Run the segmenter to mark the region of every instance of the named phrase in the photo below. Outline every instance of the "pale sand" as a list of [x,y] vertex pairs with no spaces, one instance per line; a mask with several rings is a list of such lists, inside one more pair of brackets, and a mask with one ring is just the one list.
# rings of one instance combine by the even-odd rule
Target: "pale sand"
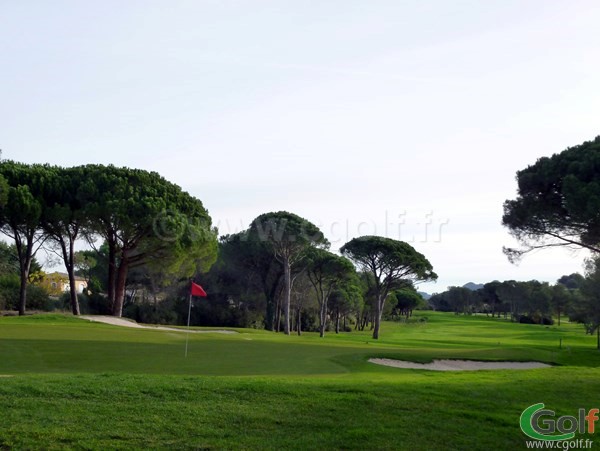
[[[80,318],[92,321],[104,323],[119,326],[134,328],[168,331],[183,332],[188,332],[188,329],[166,327],[162,326],[152,326],[139,324],[134,321],[129,319],[110,316],[96,315],[81,315]],[[231,334],[236,334],[239,332],[228,330],[194,330],[190,329],[188,333],[208,333]]]
[[372,358],[367,361],[375,364],[407,369],[419,369],[437,371],[464,371],[487,370],[512,369],[524,370],[529,369],[546,368],[552,366],[538,362],[501,362],[479,361],[455,360],[433,360],[433,362],[424,364],[407,361],[379,358]]

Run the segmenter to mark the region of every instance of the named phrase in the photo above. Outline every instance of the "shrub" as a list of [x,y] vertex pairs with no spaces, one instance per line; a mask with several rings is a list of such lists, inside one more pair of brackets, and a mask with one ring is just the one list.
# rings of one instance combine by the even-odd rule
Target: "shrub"
[[[20,283],[19,275],[14,274],[5,274],[0,276],[0,309],[18,310]],[[44,289],[36,285],[29,284],[27,287],[27,295],[26,308],[32,310],[37,310],[48,311],[52,310],[52,302]]]
[[[50,311],[53,309],[53,303],[48,294],[42,287],[35,285],[28,285],[27,290],[27,309],[35,310]],[[18,307],[16,304],[14,308]]]
[[531,316],[525,315],[521,315],[519,318],[519,323],[526,324],[550,325],[554,325],[554,319],[550,318],[537,314]]
[[15,310],[18,304],[19,292],[20,285],[19,276],[15,274],[5,274],[0,276],[0,305],[2,309]]
[[526,324],[536,324],[533,318],[530,317],[526,315],[522,315],[519,319],[519,323]]
[[172,324],[177,324],[177,315],[173,301],[167,299],[167,300],[154,304],[146,303],[134,304],[130,304],[125,307],[122,315],[141,323],[152,324],[161,324],[165,325]]
[[[102,315],[110,315],[110,308],[107,297],[101,294],[96,293],[88,294],[84,292],[77,295],[81,314]],[[54,302],[54,310],[60,310],[71,311],[70,296],[70,292],[65,292]]]

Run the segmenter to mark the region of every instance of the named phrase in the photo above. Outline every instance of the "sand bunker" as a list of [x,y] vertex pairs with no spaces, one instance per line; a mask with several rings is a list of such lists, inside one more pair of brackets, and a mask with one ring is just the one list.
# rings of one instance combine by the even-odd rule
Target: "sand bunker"
[[538,362],[501,362],[479,361],[455,360],[434,360],[433,362],[424,364],[407,361],[379,358],[372,358],[367,361],[375,364],[407,369],[419,369],[437,371],[465,371],[488,370],[510,369],[515,370],[521,370],[543,368],[551,367],[549,365]]
[[[79,317],[91,321],[126,327],[146,329],[166,331],[187,332],[187,329],[158,326],[152,326],[142,325],[128,319],[110,316],[94,315],[83,315]],[[194,330],[190,329],[188,333],[209,333],[232,334],[236,334],[239,332],[228,330]]]

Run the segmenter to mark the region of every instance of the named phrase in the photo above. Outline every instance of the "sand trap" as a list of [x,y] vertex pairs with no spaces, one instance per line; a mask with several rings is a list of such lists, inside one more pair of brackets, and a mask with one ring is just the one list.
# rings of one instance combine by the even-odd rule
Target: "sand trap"
[[521,370],[543,368],[551,367],[549,365],[538,362],[501,362],[479,361],[455,360],[434,360],[433,362],[424,364],[407,361],[379,358],[372,358],[367,361],[375,364],[407,369],[419,369],[437,371],[465,371],[488,370],[510,369],[515,370]]
[[[94,315],[81,315],[80,318],[92,321],[119,326],[134,328],[167,331],[184,332],[188,332],[187,329],[165,327],[161,326],[151,326],[138,324],[134,321],[129,319],[110,316]],[[228,330],[196,330],[190,329],[188,333],[208,333],[231,334],[236,334],[239,332]]]

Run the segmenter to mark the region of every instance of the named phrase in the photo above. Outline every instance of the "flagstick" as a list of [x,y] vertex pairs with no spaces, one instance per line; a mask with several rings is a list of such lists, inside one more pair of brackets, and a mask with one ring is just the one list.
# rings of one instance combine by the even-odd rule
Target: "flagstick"
[[189,300],[188,314],[187,327],[186,337],[185,354],[185,358],[187,358],[188,350],[189,331],[190,327],[191,308],[192,302],[192,295],[190,291]]

